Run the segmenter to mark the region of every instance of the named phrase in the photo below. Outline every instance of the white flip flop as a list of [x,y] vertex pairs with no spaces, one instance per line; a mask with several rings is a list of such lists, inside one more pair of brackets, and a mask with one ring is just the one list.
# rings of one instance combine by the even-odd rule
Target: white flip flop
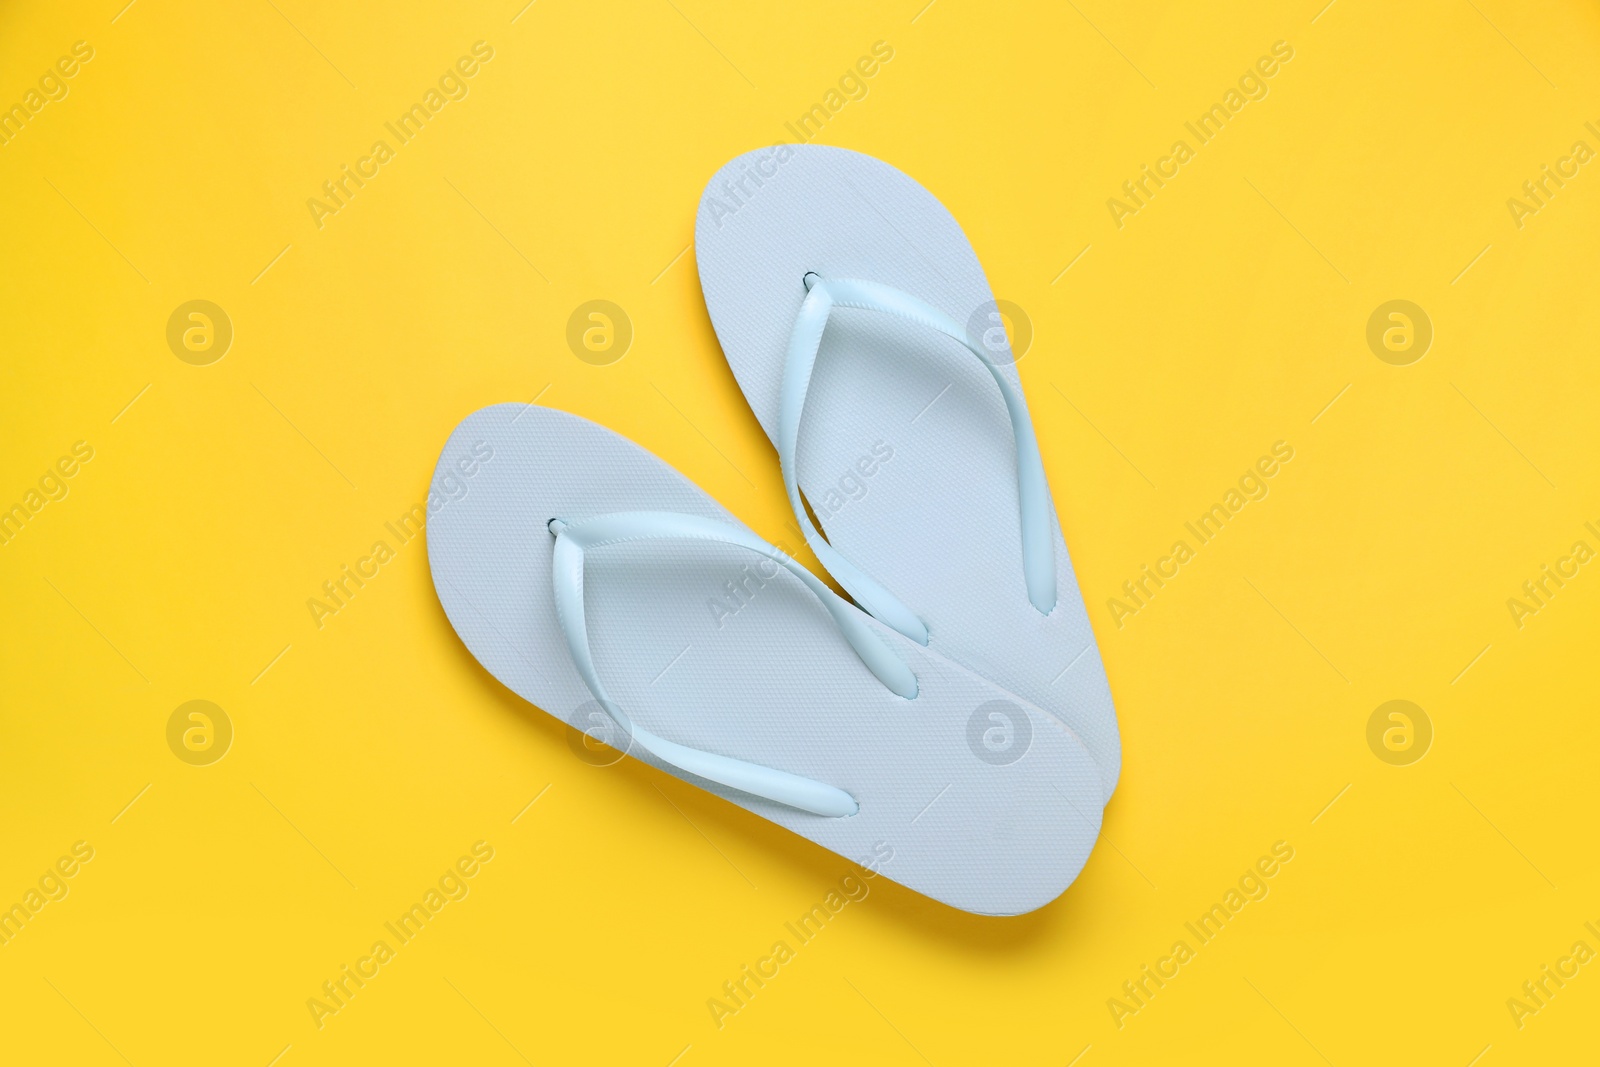
[[[1118,781],[1122,749],[1109,685],[1049,493],[1021,386],[992,293],[974,251],[955,219],[930,192],[899,170],[861,153],[819,145],[781,145],[739,156],[710,179],[698,211],[695,248],[705,301],[724,353],[753,411],[777,449],[792,508],[818,560],[860,606],[893,628],[1053,714],[1077,734],[1094,758],[1106,800]],[[806,512],[808,502],[826,533],[825,541]]]
[[616,723],[619,748],[936,900],[973,912],[1003,916],[1033,910],[1058,896],[1078,875],[1098,834],[1101,816],[1099,776],[1083,744],[1054,718],[861,613],[651,453],[582,417],[529,405],[503,403],[464,419],[442,451],[435,484],[463,487],[429,517],[426,540],[435,589],[452,625],[477,660],[516,694],[582,730]]

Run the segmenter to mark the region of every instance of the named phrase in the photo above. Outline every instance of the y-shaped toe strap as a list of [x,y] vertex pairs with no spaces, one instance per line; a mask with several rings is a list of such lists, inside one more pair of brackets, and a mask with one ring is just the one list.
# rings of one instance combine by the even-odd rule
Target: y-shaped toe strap
[[1024,577],[1030,603],[1042,614],[1049,615],[1056,603],[1055,555],[1049,517],[1049,494],[1036,439],[1023,398],[1004,375],[968,337],[953,319],[916,297],[881,283],[852,279],[826,279],[812,272],[803,279],[809,291],[797,316],[788,347],[783,374],[777,446],[786,492],[806,540],[829,573],[872,615],[913,640],[927,644],[927,627],[916,614],[831,546],[815,528],[800,498],[795,461],[800,421],[820,345],[832,308],[843,307],[875,311],[908,320],[957,340],[985,366],[1002,393],[1013,431],[1016,451]]
[[641,511],[605,514],[576,521],[553,519],[547,525],[556,539],[553,561],[553,588],[558,617],[574,663],[595,699],[635,742],[662,761],[690,773],[763,798],[823,816],[846,817],[859,810],[856,801],[844,790],[790,773],[691,748],[667,740],[636,726],[609,696],[597,675],[588,641],[583,592],[585,550],[648,539],[706,540],[754,551],[783,566],[803,582],[828,611],[850,645],[870,671],[891,691],[910,700],[918,694],[914,673],[869,628],[858,613],[788,555],[745,530],[717,521],[678,513]]

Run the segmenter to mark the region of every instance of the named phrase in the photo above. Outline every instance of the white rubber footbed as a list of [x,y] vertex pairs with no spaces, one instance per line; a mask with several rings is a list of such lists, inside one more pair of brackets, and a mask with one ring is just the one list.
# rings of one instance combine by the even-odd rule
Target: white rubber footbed
[[[589,551],[583,592],[594,659],[612,697],[645,729],[677,742],[817,779],[850,792],[861,805],[855,817],[832,819],[804,813],[677,772],[637,748],[632,754],[933,898],[972,912],[1017,915],[1057,897],[1076,878],[1098,834],[1101,816],[1100,780],[1091,757],[1073,733],[1036,707],[869,619],[868,624],[915,671],[921,691],[914,701],[893,695],[863,666],[826,612],[799,580],[736,547],[698,542],[650,542]],[[611,511],[673,510],[740,525],[737,519],[661,460],[608,430],[571,414],[522,404],[503,404],[474,413],[455,430],[440,457],[436,480],[473,465],[465,496],[450,501],[427,521],[428,553],[437,595],[465,646],[498,680],[522,697],[569,724],[593,699],[572,664],[552,603],[550,517],[574,520]],[[1000,749],[972,740],[975,716]],[[735,602],[727,583],[744,584],[746,596]]]
[[[1081,737],[1100,771],[1103,801],[1113,793],[1121,766],[1121,744],[1109,686],[1067,550],[1054,515],[1058,603],[1047,618],[1029,604],[1023,578],[1014,441],[1003,400],[989,373],[957,342],[906,321],[869,310],[834,309],[824,336],[799,429],[797,480],[831,545],[917,613],[929,627],[931,647],[1055,715]],[[838,148],[810,145],[765,149],[733,159],[709,181],[697,217],[696,252],[704,296],[723,351],[753,411],[771,439],[776,437],[782,368],[806,273],[877,281],[914,294],[964,325],[993,297],[977,257],[957,222],[932,194],[905,174],[869,156]]]

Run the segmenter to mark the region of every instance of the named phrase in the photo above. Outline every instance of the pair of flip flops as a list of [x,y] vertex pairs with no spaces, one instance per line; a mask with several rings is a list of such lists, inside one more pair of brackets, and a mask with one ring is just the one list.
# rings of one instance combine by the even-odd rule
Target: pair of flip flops
[[992,293],[971,245],[950,213],[916,181],[870,156],[823,146],[779,145],[733,159],[711,179],[699,207],[695,243],[703,292],[717,336],[744,394],[777,449],[785,489],[806,542],[852,604],[652,454],[602,426],[560,411],[516,403],[488,407],[463,420],[444,447],[435,476],[467,487],[428,518],[429,562],[440,601],[465,646],[502,683],[530,702],[638,758],[932,898],[971,912],[1001,916],[1031,911],[1061,895],[1086,863],[1121,768],[1120,740],[1109,687],[1052,505],[1034,431]]

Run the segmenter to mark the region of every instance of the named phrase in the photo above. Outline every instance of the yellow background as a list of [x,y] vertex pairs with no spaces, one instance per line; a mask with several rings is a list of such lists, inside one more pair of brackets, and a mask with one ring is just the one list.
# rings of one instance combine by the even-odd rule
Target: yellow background
[[[10,507],[79,439],[96,454],[0,553],[4,607],[1,904],[17,900],[79,839],[96,854],[0,954],[6,1062],[312,1064],[373,1062],[884,1063],[1551,1063],[1593,1058],[1600,966],[1592,963],[1518,1030],[1505,1003],[1600,921],[1594,709],[1600,575],[1591,563],[1519,630],[1505,603],[1600,520],[1596,265],[1600,164],[1591,163],[1519,230],[1505,203],[1600,121],[1600,18],[1589,4],[1463,0],[1270,4],[781,4],[505,2],[431,5],[107,1],[7,4],[0,18],[0,102],[16,101],[78,39],[96,55],[0,154],[7,224],[0,266],[0,506]],[[775,458],[717,350],[688,248],[702,182],[730,156],[774,141],[880,39],[895,55],[817,139],[875,154],[916,176],[962,220],[999,296],[1026,308],[1036,335],[1022,368],[1058,506],[1118,702],[1127,764],[1100,843],[1077,884],[1040,913],[1000,921],[955,913],[880,879],[719,1030],[705,1004],[848,871],[845,861],[634,761],[597,769],[574,757],[561,724],[494,685],[450,631],[416,540],[319,630],[305,603],[423,495],[449,429],[479,406],[530,398],[590,417],[657,452],[771,539],[787,530]],[[1280,438],[1297,450],[1270,489],[1120,630],[1105,603]],[[305,1004],[479,839],[496,850],[471,887],[319,1030]],[[1271,887],[1119,1030],[1106,1004],[1280,839],[1296,850]],[[320,230],[305,205],[479,39],[495,54],[427,128]],[[1105,204],[1280,39],[1295,58],[1121,230]],[[572,309],[601,297],[627,309],[636,339],[619,363],[582,363],[563,339]],[[1419,363],[1391,367],[1367,349],[1367,316],[1397,297],[1425,308],[1436,337]],[[221,705],[237,733],[221,762],[190,767],[167,748],[167,718],[192,698]],[[1421,762],[1391,767],[1367,748],[1367,717],[1391,698],[1421,705],[1436,734]],[[236,337],[219,363],[189,366],[166,345],[168,315],[197,297],[225,308]]]

